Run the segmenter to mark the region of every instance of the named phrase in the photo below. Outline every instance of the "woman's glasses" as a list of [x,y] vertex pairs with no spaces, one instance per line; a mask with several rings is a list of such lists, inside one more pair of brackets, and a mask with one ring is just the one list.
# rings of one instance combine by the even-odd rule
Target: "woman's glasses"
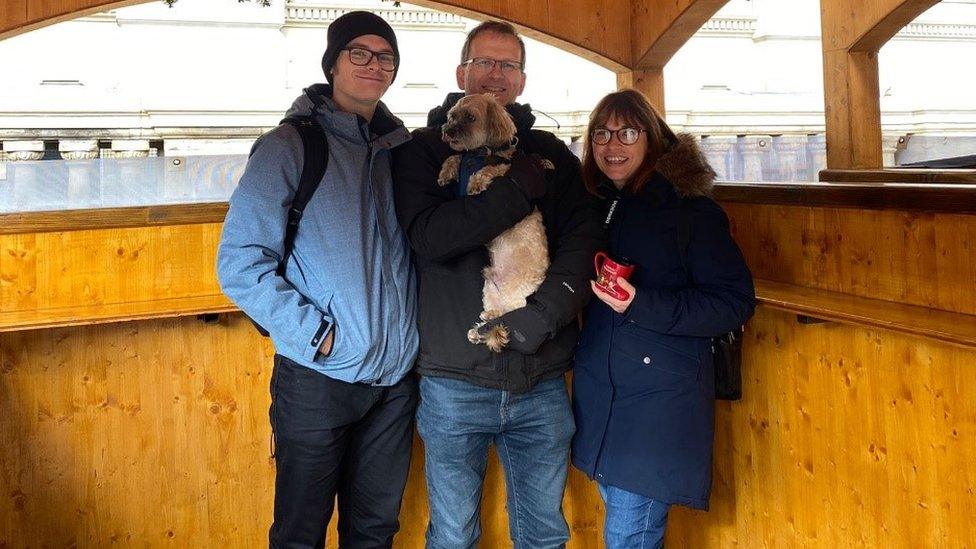
[[381,69],[388,72],[392,72],[396,67],[396,57],[393,53],[375,52],[364,48],[354,47],[350,47],[343,50],[349,52],[349,59],[352,64],[359,66],[367,66],[375,56]]
[[604,128],[600,128],[593,131],[591,137],[594,144],[607,145],[615,134],[622,145],[631,145],[637,142],[640,136],[645,130],[631,127],[624,127],[616,130],[611,130]]

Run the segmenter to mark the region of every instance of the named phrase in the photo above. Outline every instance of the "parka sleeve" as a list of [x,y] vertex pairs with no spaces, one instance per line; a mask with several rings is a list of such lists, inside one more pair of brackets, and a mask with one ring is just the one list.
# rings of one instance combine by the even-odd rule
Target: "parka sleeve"
[[693,211],[692,226],[687,253],[687,264],[692,281],[691,286],[681,289],[637,288],[634,299],[624,314],[625,318],[646,329],[677,336],[714,337],[740,327],[752,316],[755,306],[755,292],[751,274],[739,249],[730,235],[728,218],[718,205],[707,199],[699,199]]
[[555,239],[550,239],[550,265],[544,281],[528,301],[548,321],[550,336],[556,333],[575,318],[592,296],[588,282],[593,276],[593,256],[605,243],[605,232],[602,226],[599,199],[587,191],[582,182],[579,160],[563,145],[560,154],[555,163],[557,168],[553,187],[557,193],[555,212],[555,226],[546,228],[547,232],[554,230]]
[[269,332],[277,347],[284,346],[310,361],[314,360],[321,342],[335,321],[327,312],[319,309],[292,286],[287,279],[276,273],[283,251],[283,244],[289,209],[300,178],[302,159],[302,145],[297,132],[287,126],[282,126],[259,139],[253,147],[243,175],[229,202],[229,209],[225,219],[217,256],[217,273],[222,290],[248,316]]
[[442,187],[436,182],[442,166],[435,153],[425,141],[424,130],[416,130],[413,139],[394,150],[394,168],[396,209],[399,222],[407,235],[412,248],[419,257],[437,262],[443,262],[484,245],[531,213],[531,205],[521,188],[509,178],[497,178],[488,189],[477,195],[458,197],[452,187]]

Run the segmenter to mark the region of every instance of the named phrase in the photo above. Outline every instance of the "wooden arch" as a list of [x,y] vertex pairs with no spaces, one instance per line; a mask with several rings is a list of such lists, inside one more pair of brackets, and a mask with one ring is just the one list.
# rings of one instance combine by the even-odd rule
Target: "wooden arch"
[[[629,0],[566,0],[556,3],[537,0],[417,0],[412,3],[478,19],[495,18],[510,21],[528,36],[572,52],[618,73],[618,84],[635,87],[645,92],[662,110],[664,105],[663,67],[678,50],[727,0],[680,0],[676,2]],[[0,40],[55,23],[111,9],[143,3],[151,0],[5,0],[0,7]]]
[[937,0],[872,0],[859,3],[859,10],[852,9],[848,0],[821,0],[821,15],[824,64],[824,82],[828,169],[882,169],[882,143],[878,65],[877,57],[879,49],[903,27],[939,1]]

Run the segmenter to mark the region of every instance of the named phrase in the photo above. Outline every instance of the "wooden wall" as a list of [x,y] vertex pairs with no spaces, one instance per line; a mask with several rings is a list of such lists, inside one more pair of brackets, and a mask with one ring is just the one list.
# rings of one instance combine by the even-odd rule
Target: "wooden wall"
[[[178,547],[260,547],[265,544],[272,513],[274,462],[270,457],[269,388],[273,350],[240,313],[224,315],[219,323],[206,323],[191,317],[5,333],[0,333],[0,498],[0,547],[154,547],[173,544]],[[571,547],[598,547],[602,506],[593,486],[574,470],[563,504],[574,535]],[[417,438],[396,547],[423,548],[427,514],[421,444]],[[504,484],[497,458],[490,461],[483,511],[484,547],[506,547],[508,531]],[[329,547],[337,547],[333,524]]]
[[886,332],[832,324],[800,325],[792,315],[761,307],[746,331],[743,402],[720,403],[717,413],[715,472],[710,512],[705,513],[679,508],[672,511],[668,540],[672,547],[882,547],[887,548],[972,547],[976,542],[972,519],[976,514],[976,444],[976,375],[976,349],[961,349]]
[[927,213],[921,212],[730,203],[724,205],[735,231],[737,240],[755,277],[872,298],[976,315],[976,215]]

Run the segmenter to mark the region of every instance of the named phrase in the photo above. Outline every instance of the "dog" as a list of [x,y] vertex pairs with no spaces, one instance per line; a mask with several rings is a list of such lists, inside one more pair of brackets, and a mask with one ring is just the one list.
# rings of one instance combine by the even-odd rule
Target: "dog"
[[[508,329],[502,325],[496,325],[483,335],[479,331],[487,322],[515,309],[526,306],[526,297],[535,292],[544,279],[549,265],[548,247],[541,213],[535,208],[525,218],[492,240],[487,246],[490,256],[490,265],[483,270],[483,309],[478,320],[467,333],[468,341],[477,344],[485,344],[494,352],[499,353],[507,346],[509,339]],[[473,154],[486,156],[485,166],[469,175],[466,190],[467,194],[476,195],[486,190],[494,178],[504,174],[508,171],[517,140],[514,122],[500,103],[491,94],[463,96],[448,112],[447,121],[441,128],[443,141],[461,154],[452,155],[444,161],[438,179],[439,186],[457,184],[463,156]],[[552,161],[542,159],[544,169],[554,169]]]

